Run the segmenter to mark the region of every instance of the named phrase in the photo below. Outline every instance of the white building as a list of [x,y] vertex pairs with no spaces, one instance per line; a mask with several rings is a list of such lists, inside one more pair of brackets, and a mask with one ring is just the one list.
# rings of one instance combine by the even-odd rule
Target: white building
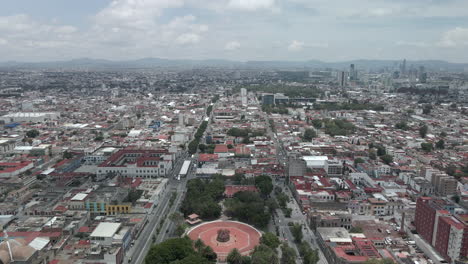
[[18,112],[16,113],[11,113],[0,117],[0,120],[3,120],[5,124],[6,123],[20,122],[35,123],[42,123],[47,121],[56,120],[60,117],[60,113],[56,112]]
[[109,246],[111,246],[113,242],[114,234],[115,236],[120,228],[121,224],[122,223],[119,223],[101,222],[91,234],[90,236],[90,240],[91,240],[102,245]]

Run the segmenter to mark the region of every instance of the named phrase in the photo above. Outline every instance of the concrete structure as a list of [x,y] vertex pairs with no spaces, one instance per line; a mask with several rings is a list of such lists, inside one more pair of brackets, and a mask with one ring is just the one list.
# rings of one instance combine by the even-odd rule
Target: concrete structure
[[[251,254],[253,250],[260,242],[261,233],[258,230],[251,226],[240,222],[232,221],[214,221],[201,224],[187,231],[187,235],[193,240],[201,239],[205,244],[211,247],[218,257],[218,261],[223,262],[225,261],[227,256],[231,251],[232,249],[237,248],[242,256]],[[226,242],[219,242],[216,240],[217,234],[219,229],[225,229],[229,230],[230,234],[229,240]]]
[[447,261],[451,263],[458,259],[462,259],[468,256],[468,215],[453,215],[448,211],[444,209],[446,202],[445,200],[435,199],[428,197],[420,197],[417,201],[415,219],[414,223],[417,231],[425,241],[432,245]]
[[11,113],[0,117],[0,120],[3,120],[4,123],[22,122],[31,123],[43,123],[47,121],[56,120],[60,117],[60,113],[56,112],[19,112],[15,113]]
[[288,164],[288,176],[292,177],[297,176],[304,176],[304,175],[306,171],[306,162],[303,160],[302,159],[290,158]]
[[0,162],[0,178],[9,178],[17,176],[25,172],[30,169],[32,169],[34,165],[33,162],[29,161],[24,161],[22,162]]
[[108,246],[112,245],[114,235],[116,235],[117,231],[120,229],[121,225],[120,223],[116,223],[102,222],[96,228],[90,235],[90,240],[94,241],[102,245]]
[[136,177],[147,178],[164,177],[172,169],[173,155],[166,150],[152,150],[130,149],[125,149],[117,152],[112,155],[104,162],[98,166],[97,173],[98,179],[103,179],[106,175],[111,174],[119,175],[129,177]]
[[248,101],[247,98],[247,89],[243,88],[241,88],[241,102],[243,106],[246,106]]
[[444,173],[433,173],[432,176],[431,182],[434,186],[435,192],[440,196],[444,196],[455,195],[457,192],[457,188],[458,182],[455,178]]
[[16,141],[15,140],[5,139],[0,139],[0,154],[12,152],[14,149],[16,145]]

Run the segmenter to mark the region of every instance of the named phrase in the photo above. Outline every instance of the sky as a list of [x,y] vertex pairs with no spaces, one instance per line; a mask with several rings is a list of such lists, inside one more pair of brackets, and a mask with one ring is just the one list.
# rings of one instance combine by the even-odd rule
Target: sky
[[416,60],[437,59],[455,62],[468,62],[468,0],[78,0],[3,0],[0,9],[0,61],[50,61],[86,58],[122,60],[152,57],[174,59],[225,59],[241,61],[256,60],[278,60],[301,61],[305,60],[342,61],[357,59],[401,59]]

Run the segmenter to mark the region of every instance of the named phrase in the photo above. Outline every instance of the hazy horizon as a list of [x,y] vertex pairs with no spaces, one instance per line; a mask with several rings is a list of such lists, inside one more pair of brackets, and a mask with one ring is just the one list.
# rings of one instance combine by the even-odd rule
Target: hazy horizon
[[319,60],[325,62],[338,62],[354,60],[440,60],[458,63],[468,63],[468,55],[465,51],[468,47],[468,0],[414,0],[410,1],[396,0],[357,0],[353,1],[339,0],[332,1],[322,0],[108,0],[100,1],[19,0],[3,2],[0,12],[0,61],[38,62],[51,61],[62,61],[85,58],[113,60],[134,60],[147,58],[202,60],[261,61],[298,61]]

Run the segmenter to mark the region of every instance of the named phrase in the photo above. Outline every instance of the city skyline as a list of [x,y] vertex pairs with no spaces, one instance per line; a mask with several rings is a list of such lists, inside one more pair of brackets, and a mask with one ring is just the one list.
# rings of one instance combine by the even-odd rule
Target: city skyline
[[56,0],[40,1],[23,0],[3,3],[0,13],[0,56],[3,61],[55,61],[87,57],[97,59],[127,60],[151,57],[174,59],[223,59],[239,61],[258,60],[274,60],[303,61],[307,60],[344,61],[359,59],[388,59],[429,60],[438,59],[453,62],[468,62],[468,56],[464,51],[468,46],[468,2],[459,0],[439,1],[434,0],[398,1],[381,0],[377,1],[360,0],[356,1],[292,0],[285,1],[265,0],[246,1],[242,0],[205,1],[189,0],[162,0],[158,1],[132,0],[64,2]]

